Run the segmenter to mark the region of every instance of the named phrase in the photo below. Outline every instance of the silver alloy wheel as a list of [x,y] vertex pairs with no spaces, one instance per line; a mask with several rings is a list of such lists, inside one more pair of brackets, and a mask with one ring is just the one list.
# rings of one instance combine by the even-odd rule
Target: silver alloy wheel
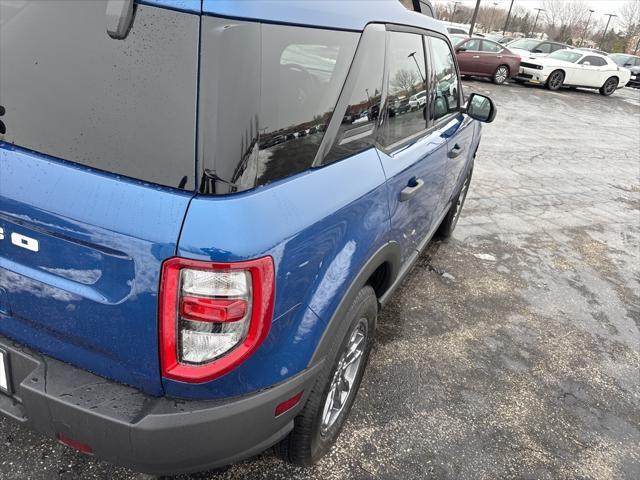
[[320,433],[324,437],[330,428],[334,425],[354,391],[353,386],[362,362],[367,342],[368,328],[368,323],[366,318],[360,319],[349,340],[340,358],[331,382],[328,394],[323,408]]
[[501,84],[505,82],[508,76],[508,71],[507,67],[503,66],[500,66],[497,70],[495,74],[495,79],[496,83]]
[[457,198],[456,207],[452,223],[452,227],[456,225],[460,215],[468,190],[470,183],[470,175],[468,175]]

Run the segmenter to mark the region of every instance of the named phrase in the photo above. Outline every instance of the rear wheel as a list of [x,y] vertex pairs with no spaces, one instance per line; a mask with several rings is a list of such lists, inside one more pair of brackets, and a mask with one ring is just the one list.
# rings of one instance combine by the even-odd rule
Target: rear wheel
[[604,95],[605,96],[609,96],[614,93],[617,88],[618,84],[619,83],[617,78],[615,77],[610,77],[599,90],[600,94]]
[[458,222],[468,191],[472,177],[473,165],[472,165],[465,179],[461,189],[455,200],[453,201],[448,213],[443,220],[436,233],[436,237],[442,239],[446,239],[451,236]]
[[561,70],[557,70],[552,72],[549,76],[547,80],[546,85],[548,89],[554,91],[559,90],[562,86],[565,76]]
[[502,65],[498,67],[494,73],[493,78],[493,82],[496,84],[502,84],[508,79],[509,75],[509,69],[506,65]]
[[340,433],[351,409],[360,385],[373,341],[378,309],[377,299],[374,290],[369,286],[365,286],[358,293],[351,305],[343,321],[349,325],[347,332],[343,339],[335,342],[336,348],[328,355],[327,360],[331,359],[319,377],[302,411],[295,419],[294,428],[287,438],[274,447],[276,452],[283,460],[300,465],[311,465],[320,459],[331,447]]

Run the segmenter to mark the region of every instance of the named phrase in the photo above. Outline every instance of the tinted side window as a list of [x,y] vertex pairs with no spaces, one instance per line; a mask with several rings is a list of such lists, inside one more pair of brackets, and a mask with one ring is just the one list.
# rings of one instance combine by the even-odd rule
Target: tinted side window
[[582,64],[586,62],[589,62],[591,66],[603,66],[607,64],[606,60],[600,57],[592,56],[586,56],[578,63]]
[[380,106],[383,83],[386,31],[382,29],[364,34],[348,77],[354,77],[355,81],[352,85],[350,78],[345,86],[345,90],[352,88],[349,93],[349,99],[340,123],[334,144],[322,163],[326,164],[357,153],[374,145],[376,125],[380,114]]
[[205,193],[225,193],[241,191],[300,172],[311,167],[345,80],[359,37],[356,33],[309,28],[262,24],[209,17],[202,19],[203,34],[200,91],[199,155],[202,168],[200,190]]
[[440,38],[436,37],[430,37],[433,55],[432,62],[432,67],[435,77],[435,94],[433,98],[434,103],[431,110],[435,120],[440,118],[459,109],[459,97],[460,87],[454,60],[453,56],[447,42]]
[[536,53],[551,53],[551,44],[547,43],[542,43],[540,44],[534,48],[533,52]]
[[496,43],[487,40],[483,40],[482,45],[482,51],[487,52],[498,52],[504,49],[503,48],[503,47]]
[[564,49],[568,48],[564,45],[560,44],[551,44],[551,48],[550,52],[554,52],[558,50]]
[[481,43],[479,39],[470,39],[462,45],[461,45],[465,50],[470,51],[481,51],[480,44]]
[[423,112],[426,106],[426,86],[425,79],[427,75],[424,56],[423,40],[421,35],[399,32],[389,32],[389,45],[388,58],[389,64],[388,93],[388,120],[384,129],[382,143],[386,146],[392,148],[403,141],[420,134],[426,129],[426,120]]
[[336,103],[354,54],[357,38],[353,33],[271,25],[263,25],[262,50],[262,74],[260,118],[259,163],[256,184],[263,184],[304,170],[310,167],[314,159]]

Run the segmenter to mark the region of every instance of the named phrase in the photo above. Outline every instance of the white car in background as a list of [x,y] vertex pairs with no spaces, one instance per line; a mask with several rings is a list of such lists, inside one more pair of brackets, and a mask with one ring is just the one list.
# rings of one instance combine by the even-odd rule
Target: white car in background
[[423,90],[414,95],[410,96],[409,103],[411,110],[413,110],[424,107],[426,104],[426,92],[427,91]]
[[609,96],[618,88],[624,87],[630,80],[630,71],[620,67],[607,56],[578,50],[560,50],[542,58],[530,59],[521,61],[519,74],[515,79],[516,81],[537,84],[544,84],[549,90],[557,90],[564,86],[571,87],[597,88],[602,95]]

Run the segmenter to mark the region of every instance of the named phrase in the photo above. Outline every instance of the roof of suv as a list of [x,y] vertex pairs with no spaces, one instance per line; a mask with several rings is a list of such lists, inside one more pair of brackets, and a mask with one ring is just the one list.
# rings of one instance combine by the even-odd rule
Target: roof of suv
[[240,2],[236,0],[136,0],[141,3],[191,12],[200,12],[211,15],[241,19],[257,20],[272,23],[284,23],[347,30],[362,31],[368,23],[379,22],[400,24],[424,28],[445,34],[446,30],[439,21],[420,13],[408,10],[397,0],[373,0],[365,2],[360,0],[309,0],[301,1],[279,0],[266,0],[247,2]]

